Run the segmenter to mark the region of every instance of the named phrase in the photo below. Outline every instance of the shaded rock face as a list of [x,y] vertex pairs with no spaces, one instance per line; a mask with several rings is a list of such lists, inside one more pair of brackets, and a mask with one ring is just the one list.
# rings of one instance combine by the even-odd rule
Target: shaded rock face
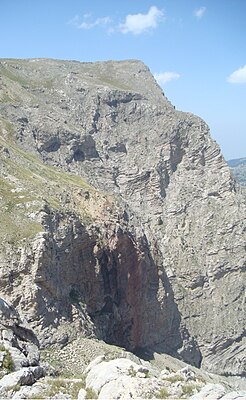
[[[13,306],[7,303],[4,299],[0,298],[0,339],[1,353],[0,372],[2,375],[2,369],[6,373],[23,368],[21,367],[35,366],[39,365],[39,342],[35,334],[31,328],[27,323],[22,321],[18,313]],[[5,366],[5,357],[8,358],[8,362]]]
[[6,294],[15,292],[15,303],[35,329],[39,336],[41,345],[57,343],[64,344],[78,332],[103,339],[108,343],[117,344],[130,349],[141,348],[158,342],[160,333],[176,331],[177,339],[173,343],[181,343],[178,330],[180,320],[179,313],[169,290],[167,277],[161,278],[163,282],[161,291],[162,303],[158,302],[160,294],[158,271],[157,267],[149,252],[149,246],[145,237],[138,237],[130,232],[114,225],[90,227],[89,232],[75,217],[67,219],[56,216],[55,221],[50,221],[49,226],[53,223],[53,232],[44,232],[37,235],[32,247],[24,251],[20,260],[21,284],[17,289],[6,280],[5,285]]
[[19,289],[8,286],[8,295],[16,300],[19,309],[28,316],[45,344],[49,339],[49,327],[58,328],[53,336],[53,341],[65,341],[72,323],[86,334],[97,335],[112,343],[117,343],[131,349],[159,345],[162,350],[181,357],[186,361],[220,373],[245,375],[245,201],[235,183],[216,143],[211,139],[208,126],[199,118],[191,114],[176,111],[164,96],[146,67],[138,61],[91,63],[67,62],[37,59],[24,61],[2,60],[1,65],[2,93],[1,116],[12,124],[12,135],[20,148],[30,151],[45,163],[82,176],[98,190],[116,198],[123,210],[121,220],[109,213],[98,219],[94,227],[90,227],[74,214],[43,225],[46,232],[34,240],[19,262],[26,280]]

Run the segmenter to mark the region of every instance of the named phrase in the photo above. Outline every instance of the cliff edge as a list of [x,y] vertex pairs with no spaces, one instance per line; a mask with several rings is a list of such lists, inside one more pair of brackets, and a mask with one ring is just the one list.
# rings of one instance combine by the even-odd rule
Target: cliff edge
[[0,139],[1,175],[0,198],[1,204],[0,295],[15,306],[19,313],[31,326],[43,347],[55,343],[65,344],[78,334],[99,338],[137,352],[154,349],[171,354],[191,364],[224,375],[246,375],[245,308],[245,200],[205,122],[192,114],[177,111],[166,98],[145,65],[139,61],[85,63],[44,59],[16,60],[1,59],[0,64]]

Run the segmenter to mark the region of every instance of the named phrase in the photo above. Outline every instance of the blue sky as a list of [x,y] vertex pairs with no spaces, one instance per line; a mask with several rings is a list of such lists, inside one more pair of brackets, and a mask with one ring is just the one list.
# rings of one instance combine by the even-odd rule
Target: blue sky
[[246,157],[246,0],[103,0],[0,0],[0,58],[29,58],[46,57],[84,61],[92,61],[114,59],[139,59],[145,62],[158,80],[168,98],[178,109],[194,113],[202,117],[209,124],[213,138],[219,143],[226,159]]

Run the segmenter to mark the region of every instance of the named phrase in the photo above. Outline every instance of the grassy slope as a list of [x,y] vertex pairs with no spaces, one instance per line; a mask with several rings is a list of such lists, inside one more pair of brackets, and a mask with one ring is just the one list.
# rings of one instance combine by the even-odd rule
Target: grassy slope
[[[79,177],[75,175],[63,172],[57,168],[45,165],[33,154],[27,152],[17,146],[14,139],[16,126],[0,115],[0,223],[0,240],[3,245],[6,242],[17,245],[19,241],[33,236],[44,228],[37,222],[37,214],[47,203],[52,209],[62,210],[70,207],[69,202],[65,205],[64,202],[64,196],[71,199],[74,189],[82,188],[88,191],[95,191],[92,187],[88,185]],[[8,60],[8,63],[3,60],[0,64],[0,79],[1,83],[0,98],[0,106],[17,107],[22,104],[30,104],[39,102],[43,103],[43,99],[38,98],[32,93],[28,89],[47,87],[52,87],[53,76],[47,78],[42,75],[42,66],[39,73],[32,73],[32,69],[35,65],[30,65],[30,77],[28,71],[22,68],[27,62],[20,60]]]
[[[95,191],[92,187],[86,184],[79,176],[63,172],[57,168],[43,164],[35,154],[28,153],[18,146],[15,141],[17,126],[15,121],[18,115],[18,110],[36,106],[44,115],[53,113],[53,107],[56,102],[56,92],[62,90],[69,91],[69,82],[75,80],[79,91],[80,87],[103,87],[108,86],[114,89],[130,91],[139,91],[145,93],[145,85],[136,73],[142,65],[131,61],[127,62],[128,67],[132,69],[132,75],[133,79],[129,81],[129,74],[125,73],[124,65],[108,63],[106,68],[104,63],[89,63],[67,62],[52,60],[23,60],[1,59],[0,64],[0,202],[1,206],[0,215],[0,240],[13,242],[15,243],[24,238],[32,237],[38,232],[43,229],[37,221],[36,215],[46,202],[55,209],[62,209],[67,208],[77,212],[85,218],[88,210],[89,216],[94,218],[94,213],[101,213],[101,205],[96,204],[99,200],[95,194],[93,206],[83,211],[84,204],[82,203],[76,207],[77,198],[73,195],[74,189],[82,188],[90,192]],[[65,197],[70,198],[72,205],[64,201]],[[77,129],[73,125],[70,129]]]
[[[11,132],[14,128],[6,121],[0,118],[0,206],[0,238],[1,242],[7,241],[13,244],[25,238],[32,237],[41,230],[43,230],[41,226],[36,220],[37,213],[47,204],[54,209],[60,210],[64,209],[64,193],[70,196],[74,190],[82,188],[88,191],[93,191],[95,190],[78,176],[64,172],[55,167],[44,165],[34,154],[28,153],[17,146],[11,138]],[[69,201],[67,206],[69,209]]]

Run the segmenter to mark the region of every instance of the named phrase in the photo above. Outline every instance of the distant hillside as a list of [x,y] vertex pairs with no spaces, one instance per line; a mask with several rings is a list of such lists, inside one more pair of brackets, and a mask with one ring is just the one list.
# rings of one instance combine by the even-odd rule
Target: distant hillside
[[235,177],[242,185],[246,186],[246,156],[245,158],[233,159],[228,161],[228,165],[229,165]]

